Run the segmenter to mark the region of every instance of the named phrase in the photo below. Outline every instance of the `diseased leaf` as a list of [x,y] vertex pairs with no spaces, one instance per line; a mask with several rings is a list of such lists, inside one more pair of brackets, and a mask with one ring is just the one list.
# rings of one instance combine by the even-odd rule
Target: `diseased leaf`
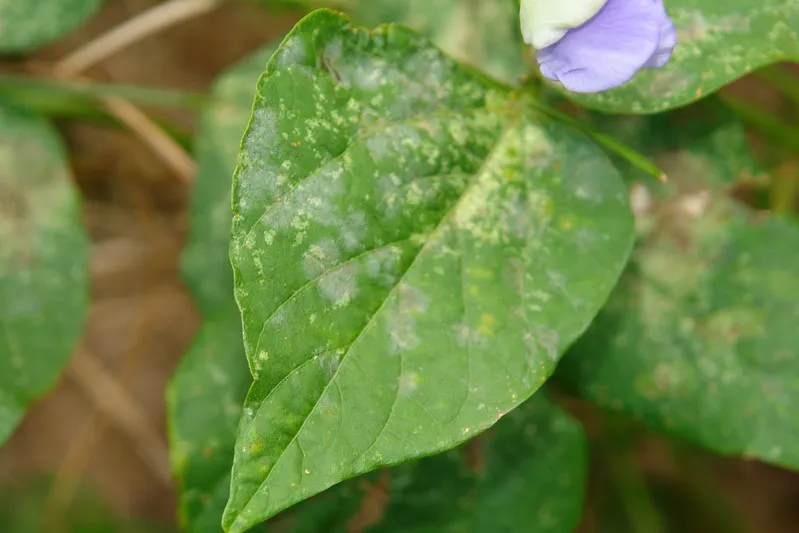
[[661,163],[670,175],[668,194],[656,197],[640,187],[635,194],[638,213],[639,242],[625,276],[601,314],[560,365],[559,373],[579,394],[603,407],[627,413],[655,428],[687,439],[721,453],[743,455],[786,466],[799,467],[799,419],[794,415],[799,396],[799,382],[793,377],[799,365],[795,326],[799,321],[797,265],[799,261],[799,223],[793,218],[761,217],[728,196],[730,184],[751,176],[754,166],[747,154],[742,130],[734,124],[726,124],[698,139],[684,139],[684,147],[661,154]]
[[242,343],[241,320],[232,294],[233,284],[229,256],[231,206],[230,189],[240,142],[241,132],[248,122],[252,107],[252,93],[269,57],[278,46],[274,43],[263,48],[222,74],[215,84],[198,128],[195,153],[199,172],[192,191],[189,236],[182,263],[183,273],[205,318],[197,337],[172,377],[167,393],[171,458],[179,484],[181,529],[189,533],[207,533],[221,530],[221,516],[229,494],[230,474],[236,430],[242,404],[251,381]]
[[0,53],[19,52],[28,51],[48,43],[75,29],[99,8],[102,0],[0,0]]
[[344,10],[356,6],[359,0],[238,0],[241,1],[264,5],[273,8],[300,8],[306,10],[310,10],[323,8]]
[[340,481],[383,466],[448,449],[482,431],[531,395],[550,374],[560,354],[587,326],[614,284],[631,247],[632,226],[623,183],[601,150],[584,137],[535,114],[520,97],[458,65],[413,32],[393,25],[369,32],[351,27],[344,17],[322,10],[301,21],[276,52],[259,84],[253,115],[234,179],[234,214],[231,247],[236,296],[242,312],[246,353],[256,380],[248,395],[236,445],[231,493],[223,523],[228,532],[239,532]]
[[[622,141],[626,145],[649,157],[665,159],[667,179],[675,166],[676,177],[698,175],[708,182],[720,187],[733,184],[738,181],[762,177],[762,170],[747,147],[745,132],[741,123],[726,104],[712,96],[684,109],[647,116],[633,115],[613,115],[583,110],[581,118],[587,126]],[[611,152],[611,157],[629,185],[639,181],[652,182],[651,178],[622,158]],[[668,194],[668,189],[649,182],[651,192],[658,194]]]
[[206,319],[188,352],[184,356],[169,385],[167,399],[169,409],[171,458],[180,489],[180,517],[182,530],[191,533],[221,532],[220,520],[229,493],[230,473],[236,429],[241,413],[241,405],[251,380],[241,341],[240,316],[231,305],[217,316]]
[[407,0],[399,2],[395,0],[348,0],[353,5],[347,9],[357,22],[372,26],[382,23],[400,23],[405,24],[427,36],[446,53],[461,61],[474,66],[499,79],[509,82],[515,82],[529,72],[530,65],[525,60],[526,48],[521,37],[518,0]]
[[325,7],[345,11],[358,23],[371,27],[383,23],[395,23],[407,25],[428,37],[447,54],[463,62],[478,68],[490,75],[512,84],[530,72],[530,54],[521,37],[518,0],[291,0],[252,0],[279,6],[299,6],[310,10]]
[[678,43],[671,61],[665,68],[640,71],[632,81],[614,90],[593,94],[569,94],[570,98],[584,105],[608,112],[625,113],[653,113],[685,105],[700,99],[752,71],[775,62],[799,59],[799,38],[795,30],[799,25],[799,4],[792,1],[778,0],[666,0],[665,4],[678,29]]
[[[586,106],[607,112],[626,113],[653,113],[687,105],[702,98],[754,70],[773,63],[799,60],[799,39],[794,28],[799,24],[799,6],[780,0],[732,0],[725,2],[710,0],[666,0],[666,6],[678,29],[678,46],[667,68],[640,71],[632,81],[617,89],[593,94],[567,93],[568,97]],[[517,0],[407,0],[400,2],[392,0],[341,0],[328,6],[345,10],[358,21],[368,25],[386,22],[405,24],[427,35],[447,53],[509,83],[514,83],[535,69],[534,52],[522,42]],[[297,0],[298,4],[314,8],[321,6],[318,0]]]
[[381,471],[337,485],[319,496],[288,511],[286,533],[346,533],[353,530],[371,533],[465,533],[534,531],[538,533],[572,533],[581,519],[586,475],[586,444],[580,426],[541,394],[537,394],[517,409],[508,414],[488,432],[454,450]]
[[207,105],[199,122],[195,144],[195,156],[197,160],[197,176],[191,192],[190,219],[187,243],[182,258],[182,272],[204,316],[213,316],[233,305],[232,289],[233,285],[229,254],[231,209],[230,190],[243,129],[247,125],[252,109],[253,92],[269,58],[279,43],[272,43],[227,70],[215,82]]
[[71,353],[81,331],[84,315],[88,307],[88,240],[82,224],[78,194],[71,182],[66,156],[57,132],[43,119],[0,107],[0,444],[6,440],[31,402],[52,386]]

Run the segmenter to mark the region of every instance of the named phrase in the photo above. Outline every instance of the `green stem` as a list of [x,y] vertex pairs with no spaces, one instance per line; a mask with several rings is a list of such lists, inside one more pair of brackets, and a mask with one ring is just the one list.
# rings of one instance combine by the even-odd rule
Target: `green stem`
[[161,108],[199,110],[204,106],[205,98],[204,94],[164,89],[102,83],[43,79],[0,73],[0,95],[15,95],[17,99],[26,98],[41,100],[50,98],[54,100],[76,102],[88,105],[99,99],[111,97],[122,98],[138,105]]
[[[107,126],[120,127],[125,127],[118,119],[103,109],[94,106],[84,107],[69,105],[63,105],[57,102],[47,101],[38,102],[30,100],[22,101],[6,98],[0,90],[0,103],[4,104],[36,114],[55,119],[75,119]],[[193,146],[193,135],[190,131],[165,120],[154,117],[150,117],[153,121],[186,150],[190,151]]]
[[[204,96],[194,93],[107,84],[43,80],[0,74],[0,102],[38,114],[53,118],[77,119],[116,126],[120,125],[119,120],[112,116],[98,100],[102,98],[117,97],[145,106],[168,108],[180,107],[198,110],[203,103]],[[185,149],[190,149],[192,145],[192,133],[166,120],[154,118],[152,119]]]
[[562,122],[587,135],[606,148],[627,160],[630,164],[652,176],[662,183],[666,182],[666,175],[660,168],[647,158],[632,148],[612,137],[602,133],[594,131],[587,125],[566,113],[540,103],[536,101],[534,105],[543,113],[558,121]]

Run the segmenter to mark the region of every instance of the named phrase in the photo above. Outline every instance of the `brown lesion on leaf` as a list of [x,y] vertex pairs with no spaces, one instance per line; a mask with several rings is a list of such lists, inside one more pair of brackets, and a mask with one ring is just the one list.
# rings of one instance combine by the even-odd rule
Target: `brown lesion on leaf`
[[370,483],[364,480],[360,481],[360,487],[363,492],[360,506],[358,510],[348,523],[347,528],[347,533],[362,533],[372,526],[377,524],[382,520],[389,503],[390,493],[390,474],[388,469],[383,469],[376,483]]

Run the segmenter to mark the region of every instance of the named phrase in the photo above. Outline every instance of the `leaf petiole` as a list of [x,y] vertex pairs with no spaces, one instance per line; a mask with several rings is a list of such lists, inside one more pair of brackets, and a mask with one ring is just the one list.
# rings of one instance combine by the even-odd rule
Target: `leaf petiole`
[[634,166],[652,176],[661,183],[667,183],[667,176],[660,168],[647,158],[632,148],[624,144],[613,137],[593,130],[584,123],[566,113],[546,105],[534,100],[533,105],[540,111],[551,118],[560,121],[577,130],[587,135],[606,148],[617,154]]

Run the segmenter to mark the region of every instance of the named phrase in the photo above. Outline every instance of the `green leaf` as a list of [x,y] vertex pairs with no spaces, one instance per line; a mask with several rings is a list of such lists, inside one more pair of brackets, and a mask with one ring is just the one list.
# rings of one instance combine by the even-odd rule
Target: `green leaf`
[[683,147],[659,154],[670,174],[668,194],[654,195],[641,186],[633,196],[638,207],[638,243],[630,266],[606,307],[560,365],[559,374],[578,393],[600,406],[639,418],[651,427],[684,438],[724,454],[739,454],[786,466],[799,467],[799,423],[794,411],[799,399],[799,352],[796,341],[796,325],[799,321],[799,278],[795,275],[799,257],[799,224],[795,219],[770,217],[757,214],[728,196],[732,184],[752,178],[754,166],[747,151],[742,130],[737,124],[724,124],[696,139],[685,138]]
[[514,533],[520,531],[534,531],[538,533],[572,533],[581,519],[587,467],[586,446],[582,431],[578,424],[542,395],[538,394],[507,415],[489,431],[455,450],[405,464],[337,485],[321,495],[288,511],[289,533],[345,533],[356,529],[376,533],[458,533],[471,532]]
[[448,449],[482,431],[531,395],[550,374],[561,353],[588,325],[616,281],[631,247],[632,223],[623,182],[602,151],[583,136],[536,114],[522,99],[449,59],[409,29],[389,25],[370,32],[352,27],[344,17],[320,10],[300,22],[281,45],[260,80],[253,115],[234,178],[231,252],[236,296],[242,312],[246,353],[256,380],[248,395],[237,441],[231,495],[224,519],[226,530],[237,533],[344,479],[386,465]]
[[233,283],[229,257],[231,206],[230,189],[242,132],[251,115],[253,91],[268,59],[277,47],[276,42],[256,52],[221,75],[216,81],[198,127],[195,150],[198,168],[191,199],[189,236],[182,260],[183,274],[206,319],[192,346],[184,356],[169,385],[167,399],[173,469],[179,482],[180,516],[183,531],[193,533],[221,531],[220,521],[229,491],[233,447],[242,404],[251,381],[242,343],[241,321],[233,296]]
[[311,10],[320,8],[337,9],[343,10],[353,7],[360,0],[238,0],[240,1],[264,5],[273,8],[298,8],[306,10]]
[[2,27],[0,34],[0,53],[21,52],[29,51],[56,39],[74,30],[99,8],[102,0],[0,0],[0,23]]
[[587,468],[586,442],[578,424],[539,393],[503,418],[491,431],[453,451],[403,465],[391,475],[392,489],[390,503],[381,523],[368,531],[375,533],[448,533],[477,532],[514,533],[520,531],[534,531],[538,533],[572,533],[581,519]]
[[232,288],[233,284],[229,255],[231,216],[230,189],[239,149],[242,131],[249,119],[252,109],[253,92],[269,58],[279,43],[272,43],[259,50],[226,71],[215,81],[206,107],[199,121],[194,150],[197,163],[197,176],[191,192],[188,238],[182,258],[182,272],[205,317],[216,315],[219,310],[233,306]]
[[[622,141],[625,145],[653,159],[663,158],[667,177],[674,171],[677,180],[693,174],[700,175],[706,181],[720,187],[762,176],[762,170],[748,149],[744,130],[738,118],[724,102],[712,96],[689,107],[671,112],[645,116],[635,115],[610,115],[598,112],[584,111],[581,118],[587,127]],[[648,175],[635,168],[628,161],[611,153],[612,158],[628,184],[646,179]],[[669,190],[651,183],[653,193],[661,194]]]
[[686,105],[700,99],[752,71],[778,61],[799,59],[799,41],[795,29],[799,23],[799,5],[781,0],[666,0],[666,7],[678,30],[678,43],[671,61],[665,68],[640,71],[632,81],[619,88],[596,94],[569,94],[570,98],[586,106],[609,112],[626,113],[652,113]]
[[446,53],[461,61],[472,65],[499,79],[509,82],[516,82],[530,70],[525,57],[527,49],[521,38],[518,0],[475,1],[471,0],[407,0],[399,2],[395,0],[349,0],[354,5],[347,10],[359,22],[372,26],[382,23],[400,23],[405,24],[427,36]]
[[237,425],[241,414],[241,405],[251,380],[241,341],[240,317],[231,303],[230,307],[217,316],[206,319],[188,352],[184,356],[171,380],[167,394],[170,425],[170,449],[174,472],[179,481],[181,526],[183,531],[201,533],[221,531],[220,522],[223,510],[229,494],[230,472]]
[[518,0],[402,0],[252,0],[274,6],[297,6],[312,9],[324,7],[345,11],[357,22],[371,27],[383,23],[397,23],[406,25],[428,37],[448,55],[482,70],[494,77],[509,83],[515,83],[529,73],[532,52],[523,42],[520,29]]
[[78,194],[71,182],[66,154],[56,131],[42,119],[0,107],[0,444],[6,440],[31,402],[52,386],[69,357],[82,329],[83,318],[88,306],[88,240],[83,227]]

